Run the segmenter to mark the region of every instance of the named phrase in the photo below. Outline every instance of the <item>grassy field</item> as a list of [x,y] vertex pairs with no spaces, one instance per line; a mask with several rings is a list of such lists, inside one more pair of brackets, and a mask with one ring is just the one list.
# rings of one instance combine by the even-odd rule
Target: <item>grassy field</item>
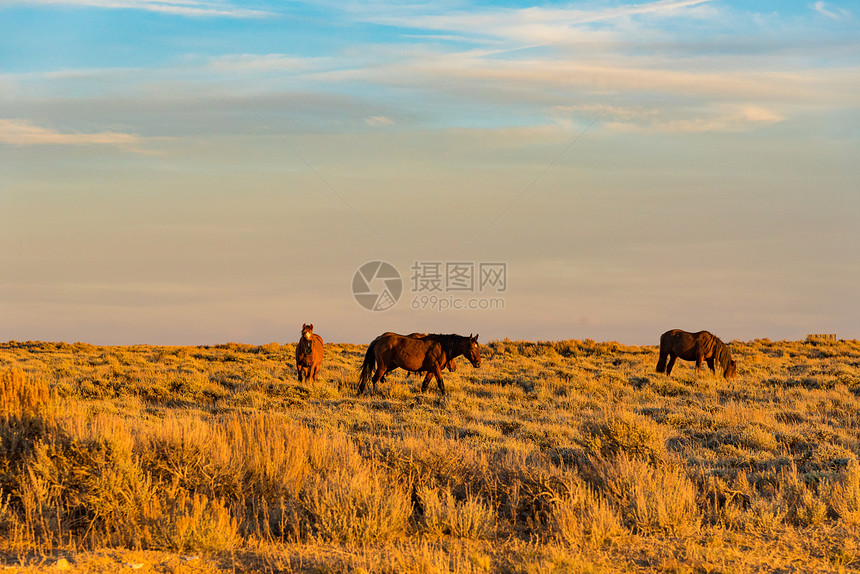
[[849,572],[860,568],[860,342],[731,342],[740,376],[728,381],[679,361],[671,378],[654,372],[658,348],[586,341],[514,342],[505,340],[483,346],[483,367],[474,369],[460,358],[457,373],[444,373],[448,396],[418,393],[419,380],[393,373],[373,396],[356,396],[357,373],[366,347],[328,343],[320,381],[300,384],[295,378],[294,345],[183,347],[97,347],[83,343],[0,343],[0,558],[9,571],[176,572],[389,572],[393,573],[566,572]]

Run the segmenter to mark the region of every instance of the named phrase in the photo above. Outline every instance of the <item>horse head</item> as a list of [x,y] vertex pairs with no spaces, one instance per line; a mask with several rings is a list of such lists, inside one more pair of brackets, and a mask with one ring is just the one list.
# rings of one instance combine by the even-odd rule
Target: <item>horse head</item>
[[468,345],[468,350],[463,353],[465,357],[469,360],[474,367],[480,367],[481,362],[480,349],[478,342],[478,335],[472,336],[470,333]]
[[303,324],[302,329],[302,338],[309,340],[311,340],[313,336],[313,324]]
[[724,376],[726,379],[733,378],[737,376],[737,367],[736,369],[737,364],[735,360],[731,359],[728,364],[724,372]]

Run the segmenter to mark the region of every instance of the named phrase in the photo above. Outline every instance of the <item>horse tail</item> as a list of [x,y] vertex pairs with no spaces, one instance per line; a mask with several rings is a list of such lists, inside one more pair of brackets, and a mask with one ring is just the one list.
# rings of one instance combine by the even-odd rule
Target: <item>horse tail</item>
[[669,333],[667,332],[661,336],[660,343],[660,349],[658,362],[656,368],[656,373],[664,373],[666,370],[668,356],[670,349]]
[[370,381],[375,362],[374,344],[376,343],[376,339],[368,345],[368,346],[359,376],[359,389],[363,390],[368,382]]

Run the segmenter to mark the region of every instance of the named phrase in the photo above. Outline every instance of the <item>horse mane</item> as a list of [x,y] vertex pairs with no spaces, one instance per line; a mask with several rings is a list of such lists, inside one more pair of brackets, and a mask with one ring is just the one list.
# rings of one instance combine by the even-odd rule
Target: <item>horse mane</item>
[[427,334],[423,339],[432,341],[440,344],[446,356],[450,359],[454,346],[455,340],[461,336],[453,334],[434,334]]
[[467,338],[461,335],[455,334],[440,334],[435,333],[426,336],[428,337],[432,337],[437,340],[453,341],[462,339]]
[[727,370],[732,359],[730,349],[718,338],[711,334],[712,342],[710,343],[713,347],[713,355],[715,359],[721,366],[723,374]]

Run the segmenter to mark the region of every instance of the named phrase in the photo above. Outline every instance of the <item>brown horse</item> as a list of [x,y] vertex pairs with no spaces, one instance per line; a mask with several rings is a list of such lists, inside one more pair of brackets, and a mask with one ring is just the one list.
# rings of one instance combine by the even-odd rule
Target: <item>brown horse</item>
[[732,358],[730,349],[718,338],[707,331],[702,331],[691,333],[678,329],[672,329],[661,335],[659,359],[655,370],[659,373],[670,374],[677,358],[689,361],[696,360],[696,372],[701,369],[703,360],[707,362],[708,367],[716,375],[715,361],[720,363],[723,376],[728,379],[736,376],[736,362]]
[[386,333],[376,338],[368,347],[359,378],[359,394],[363,393],[368,381],[372,381],[375,390],[377,384],[390,369],[401,368],[410,372],[426,372],[421,388],[422,392],[426,391],[431,378],[435,376],[440,393],[444,395],[445,390],[441,372],[451,360],[463,354],[477,369],[481,361],[477,335],[467,337],[456,335],[430,335],[422,338],[408,337],[392,333]]
[[313,324],[303,324],[302,328],[301,337],[296,346],[296,364],[299,382],[309,379],[316,381],[319,368],[322,362],[323,354],[323,339],[318,335],[313,333]]
[[[431,338],[440,337],[443,335],[430,334],[414,332],[404,336],[408,337],[421,339],[430,337]],[[445,366],[450,372],[456,372],[456,362],[454,358],[450,358]],[[387,332],[382,335],[369,344],[372,346],[380,337],[387,335],[397,335],[397,333],[391,332]],[[421,371],[411,372],[407,370],[407,378],[413,374],[422,372]],[[384,375],[380,380],[383,384],[385,381]],[[396,366],[389,369],[389,372],[395,370]]]

